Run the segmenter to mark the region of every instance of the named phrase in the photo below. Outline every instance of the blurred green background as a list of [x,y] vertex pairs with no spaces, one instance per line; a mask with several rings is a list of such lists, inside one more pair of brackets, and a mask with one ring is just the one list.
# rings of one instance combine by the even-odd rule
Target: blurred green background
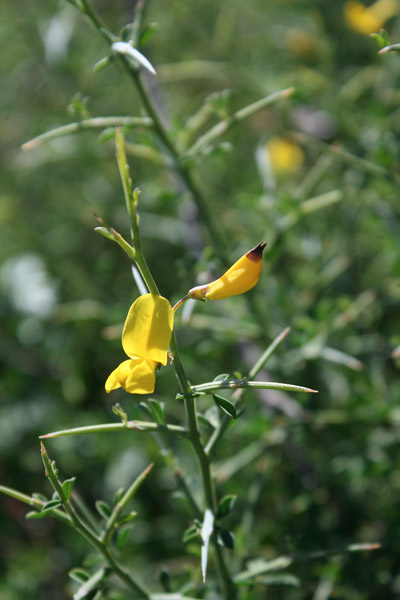
[[[400,453],[399,360],[400,240],[399,205],[400,59],[396,54],[379,55],[377,42],[346,24],[344,3],[319,0],[276,1],[150,0],[144,21],[158,26],[143,51],[159,74],[146,80],[174,136],[179,140],[186,122],[212,94],[223,91],[230,112],[280,89],[295,86],[293,97],[257,114],[227,134],[195,169],[195,177],[220,230],[232,262],[262,239],[268,242],[260,284],[248,295],[264,317],[264,325],[252,316],[246,296],[196,306],[185,322],[178,318],[176,332],[191,383],[211,380],[219,373],[245,372],[284,326],[292,331],[269,363],[264,378],[317,388],[319,395],[246,394],[244,416],[230,429],[218,452],[216,469],[220,494],[235,493],[239,498],[228,525],[236,535],[235,569],[244,568],[246,559],[270,559],[283,554],[304,555],[289,571],[296,578],[283,585],[254,588],[249,598],[366,600],[398,597],[400,590]],[[132,83],[115,64],[96,74],[92,66],[108,52],[103,40],[70,4],[45,0],[39,3],[5,1],[1,29],[0,147],[2,167],[0,212],[1,242],[0,292],[1,330],[0,483],[27,492],[50,493],[40,460],[38,435],[59,429],[116,421],[110,407],[118,400],[131,418],[141,418],[137,400],[121,392],[106,397],[103,382],[123,357],[118,333],[136,293],[129,262],[118,247],[95,233],[95,212],[127,236],[129,230],[112,140],[96,131],[60,138],[23,153],[19,146],[34,136],[83,116],[142,115],[141,105]],[[90,507],[98,497],[108,500],[153,460],[156,465],[133,503],[138,516],[124,552],[126,563],[138,570],[144,580],[155,582],[162,567],[169,569],[176,590],[189,572],[199,581],[198,544],[183,545],[182,534],[191,523],[153,436],[128,432],[56,439],[46,443],[64,478],[78,476],[76,488]],[[141,188],[140,212],[144,251],[162,294],[174,302],[196,283],[207,281],[224,270],[189,194],[173,172],[134,156],[129,159],[135,184]],[[88,545],[55,520],[25,520],[27,507],[5,496],[0,498],[0,596],[3,600],[70,599],[76,587],[66,573],[87,559]],[[178,389],[171,367],[158,374],[156,397],[164,401],[170,422],[183,422],[183,406],[174,400]],[[96,8],[114,33],[132,19],[135,2],[96,2]],[[378,551],[309,560],[305,553],[375,540],[383,545]],[[196,465],[183,442],[174,448],[197,490]],[[134,130],[125,134],[129,142],[158,145],[149,132]],[[385,23],[392,42],[400,40],[400,17],[393,17]],[[201,133],[218,120],[216,113],[202,126]],[[124,598],[123,592],[108,591],[104,598]],[[200,410],[210,410],[210,399],[201,402]]]

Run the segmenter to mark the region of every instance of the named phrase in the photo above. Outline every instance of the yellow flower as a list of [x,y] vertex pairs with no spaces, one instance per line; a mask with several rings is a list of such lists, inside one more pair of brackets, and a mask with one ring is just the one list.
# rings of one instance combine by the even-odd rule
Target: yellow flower
[[279,137],[275,137],[270,139],[267,143],[266,146],[269,156],[272,169],[276,173],[288,173],[297,171],[301,167],[304,160],[304,155],[302,149],[295,143],[287,139]]
[[258,282],[261,272],[263,251],[266,245],[265,243],[261,243],[245,254],[218,279],[208,284],[192,288],[188,293],[188,298],[201,299],[217,300],[244,293],[254,287]]
[[399,13],[399,6],[395,0],[378,0],[368,8],[356,0],[345,2],[344,9],[344,14],[347,25],[352,29],[362,34],[367,35],[379,31],[387,20]]
[[167,352],[173,328],[173,311],[168,300],[158,295],[146,294],[139,297],[131,306],[126,319],[122,335],[122,345],[125,352],[131,359],[124,361],[111,373],[106,382],[105,387],[107,393],[122,386],[128,393],[146,394],[154,392],[155,382],[155,370],[160,363],[166,366],[167,360]]

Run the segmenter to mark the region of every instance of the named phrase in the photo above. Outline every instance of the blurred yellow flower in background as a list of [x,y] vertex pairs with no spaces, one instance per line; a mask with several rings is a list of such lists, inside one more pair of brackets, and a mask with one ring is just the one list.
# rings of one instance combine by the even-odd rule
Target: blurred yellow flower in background
[[126,319],[122,335],[122,345],[125,352],[131,359],[124,361],[111,373],[106,382],[105,387],[107,393],[122,386],[128,393],[137,394],[153,393],[155,386],[155,370],[159,364],[167,365],[167,353],[172,333],[174,318],[172,308],[168,300],[161,296],[152,294],[141,295],[132,305]]
[[400,6],[396,0],[379,0],[369,7],[367,7],[358,1],[354,0],[345,3],[343,7],[346,24],[353,30],[366,35],[379,31],[387,20],[398,14]]
[[318,48],[316,37],[314,36],[307,30],[299,27],[294,27],[287,30],[284,37],[285,43],[288,49],[298,55],[307,57],[316,53]]
[[304,154],[301,148],[295,143],[285,138],[279,137],[274,137],[269,140],[266,145],[272,169],[275,173],[280,174],[294,172],[298,170],[302,166],[304,159]]

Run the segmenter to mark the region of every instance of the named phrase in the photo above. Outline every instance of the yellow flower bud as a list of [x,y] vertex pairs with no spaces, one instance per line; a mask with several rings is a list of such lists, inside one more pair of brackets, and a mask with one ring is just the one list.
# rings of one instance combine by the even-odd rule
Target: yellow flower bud
[[201,299],[218,300],[243,293],[253,288],[257,283],[261,274],[262,262],[262,256],[266,243],[259,243],[256,247],[249,251],[236,262],[218,279],[208,284],[192,288],[188,293],[188,298]]
[[172,333],[174,316],[170,303],[164,298],[158,295],[146,294],[139,297],[132,305],[128,313],[125,323],[122,336],[122,345],[125,352],[131,359],[124,361],[111,373],[106,382],[105,388],[108,393],[115,389],[122,387],[129,393],[142,394],[153,393],[155,385],[155,370],[160,363],[166,366],[167,360],[167,352]]

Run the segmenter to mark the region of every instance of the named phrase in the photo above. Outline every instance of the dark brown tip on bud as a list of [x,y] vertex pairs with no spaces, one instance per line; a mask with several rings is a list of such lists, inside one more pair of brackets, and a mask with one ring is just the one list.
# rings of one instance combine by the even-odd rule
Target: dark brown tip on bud
[[262,255],[265,247],[266,247],[267,243],[260,242],[256,247],[255,247],[246,253],[247,257],[254,262],[257,262],[262,259]]

